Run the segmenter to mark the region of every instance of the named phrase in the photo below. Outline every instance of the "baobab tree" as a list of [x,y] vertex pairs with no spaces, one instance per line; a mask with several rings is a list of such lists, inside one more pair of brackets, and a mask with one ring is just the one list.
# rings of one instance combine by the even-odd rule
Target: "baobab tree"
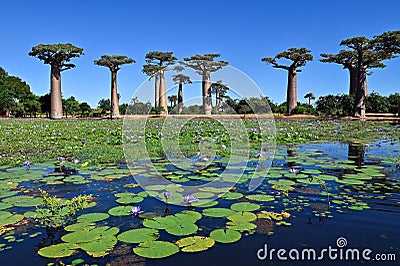
[[308,99],[308,104],[311,105],[311,100],[315,100],[315,97],[313,93],[308,93],[303,97],[306,99]]
[[66,44],[40,44],[36,46],[32,47],[32,49],[29,53],[29,55],[37,58],[42,61],[46,64],[50,65],[51,69],[50,93],[51,103],[50,118],[55,119],[61,119],[63,116],[62,102],[61,83],[61,72],[75,67],[75,64],[69,63],[72,58],[79,57],[84,54],[83,49],[75,46],[69,43]]
[[183,109],[183,84],[192,83],[190,77],[182,74],[177,74],[173,76],[173,80],[175,84],[178,84],[178,112],[180,115]]
[[117,73],[120,69],[122,65],[135,63],[135,60],[124,55],[102,55],[100,59],[94,60],[94,64],[101,66],[108,67],[111,72],[111,107],[110,118],[112,119],[116,118],[120,118],[119,107],[119,99],[117,89]]
[[191,57],[184,58],[182,64],[195,70],[198,74],[202,76],[202,89],[203,107],[203,111],[205,115],[211,115],[212,109],[212,102],[210,86],[211,86],[211,76],[210,78],[211,73],[219,70],[228,65],[228,62],[222,61],[215,61],[215,57],[216,58],[220,57],[220,54],[206,54],[202,55],[195,55]]
[[[159,107],[162,114],[168,114],[167,100],[166,91],[164,72],[168,70],[168,66],[173,65],[177,59],[173,54],[173,52],[164,52],[154,51],[146,54],[145,58],[146,60],[146,65],[143,66],[143,72],[147,74],[150,78],[154,76],[156,77],[156,85],[158,81],[157,78],[158,75],[159,81],[159,86],[155,85],[155,105],[156,111]],[[157,100],[157,98],[157,92],[159,96]]]
[[368,94],[366,77],[367,78],[368,69],[377,67],[382,68],[386,66],[383,62],[385,60],[391,59],[396,57],[396,50],[382,44],[382,39],[380,39],[383,34],[379,36],[376,36],[371,40],[363,36],[354,37],[341,41],[340,46],[346,46],[356,54],[356,60],[357,80],[355,93],[354,116],[361,117],[365,117],[366,103],[366,99]]
[[221,107],[221,103],[223,98],[226,94],[229,89],[225,84],[223,84],[221,80],[211,84],[210,89],[212,94],[215,94],[216,102],[215,108],[215,112],[218,113],[219,108]]
[[143,74],[144,72],[149,78],[150,81],[153,77],[155,80],[155,100],[154,107],[157,112],[158,112],[159,104],[160,93],[159,86],[160,84],[159,79],[159,75],[158,66],[150,65],[144,65],[142,70]]
[[[297,105],[297,73],[303,71],[297,68],[305,66],[308,61],[312,61],[313,57],[308,49],[304,48],[290,48],[286,51],[279,53],[272,58],[261,58],[262,62],[266,62],[267,64],[271,64],[274,68],[278,68],[283,69],[288,71],[287,94],[287,98],[286,102],[287,108],[287,114],[291,114],[293,110]],[[283,58],[292,61],[290,65],[283,65],[278,63],[277,60]]]

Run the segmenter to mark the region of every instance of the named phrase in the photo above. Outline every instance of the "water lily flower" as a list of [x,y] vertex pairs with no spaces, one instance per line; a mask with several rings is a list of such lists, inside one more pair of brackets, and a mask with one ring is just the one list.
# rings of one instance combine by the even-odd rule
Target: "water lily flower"
[[31,165],[31,161],[30,160],[26,160],[28,161],[23,162],[22,166],[30,166]]
[[131,211],[131,215],[136,216],[140,214],[141,212],[142,214],[142,212],[139,206],[136,206],[132,207]]
[[191,195],[187,195],[184,197],[184,201],[187,203],[191,204],[191,203],[199,201],[199,199]]
[[58,157],[57,160],[60,161],[64,161],[66,159],[63,157]]
[[299,169],[291,168],[290,170],[289,168],[289,173],[292,174],[297,174],[301,171]]
[[74,157],[73,162],[75,164],[77,164],[81,161],[79,159],[75,158]]
[[226,149],[226,145],[223,144],[221,145],[222,149]]
[[376,143],[377,148],[378,147],[381,147],[382,143],[380,141]]
[[168,191],[166,191],[163,193],[165,198],[167,199],[171,197],[172,193]]

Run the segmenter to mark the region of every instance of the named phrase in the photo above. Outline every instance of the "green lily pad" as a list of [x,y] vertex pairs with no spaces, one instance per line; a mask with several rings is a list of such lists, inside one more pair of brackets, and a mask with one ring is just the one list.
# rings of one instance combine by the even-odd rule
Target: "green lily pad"
[[198,227],[196,224],[187,222],[179,222],[181,223],[177,223],[174,227],[169,227],[165,229],[167,233],[178,236],[183,236],[190,235],[198,231]]
[[18,196],[10,197],[3,199],[3,202],[9,203],[15,206],[20,207],[34,207],[43,204],[43,202],[42,198],[38,197],[28,196],[23,195],[25,196]]
[[76,250],[77,248],[75,244],[69,243],[63,243],[59,244],[53,245],[39,249],[38,254],[44,257],[49,258],[57,258],[68,257],[72,255]]
[[191,236],[193,237],[188,237],[178,240],[176,243],[181,249],[184,252],[198,252],[206,250],[215,245],[215,240],[211,238],[207,237],[199,236]]
[[260,205],[258,204],[246,202],[238,202],[240,203],[235,203],[230,206],[231,209],[235,211],[254,211],[259,209],[260,207]]
[[275,200],[275,197],[270,195],[257,194],[255,195],[249,195],[245,197],[250,200],[263,202],[267,202]]
[[243,197],[243,194],[242,193],[234,192],[228,192],[222,196],[222,199],[231,200],[235,200]]
[[156,240],[159,236],[158,230],[149,228],[138,228],[140,229],[135,229],[124,232],[119,235],[118,236],[118,240],[123,242],[130,243],[139,243],[149,241]]
[[225,229],[215,229],[217,230],[213,230],[210,234],[210,237],[216,241],[222,243],[231,243],[239,241],[241,238],[241,233],[235,230]]
[[227,217],[229,220],[234,221],[241,222],[241,221],[245,222],[249,222],[253,221],[257,219],[257,215],[253,214],[255,213],[247,212],[238,212],[234,214]]
[[175,254],[179,252],[179,247],[172,243],[164,241],[152,241],[148,242],[140,243],[139,246],[133,249],[134,253],[142,257],[149,258],[162,258],[170,256]]
[[91,230],[95,228],[95,224],[93,223],[82,222],[78,222],[78,223],[73,224],[65,227],[64,230],[71,232],[86,230]]
[[236,213],[234,210],[226,208],[209,208],[203,210],[203,215],[211,217],[226,217],[232,215]]
[[114,247],[117,242],[117,238],[114,236],[109,236],[105,237],[99,238],[89,242],[84,243],[80,243],[78,246],[82,249],[86,251],[89,255],[94,254],[100,252],[104,252]]
[[5,211],[0,211],[0,226],[11,225],[9,224],[14,224],[24,219],[24,215],[20,214],[12,214],[11,212]]
[[109,219],[109,214],[105,213],[87,213],[89,214],[84,214],[77,217],[77,221],[81,223],[91,223],[107,219],[108,217]]
[[231,222],[227,222],[227,229],[235,230],[240,232],[245,231],[250,231],[256,228],[257,227],[255,224],[247,222],[237,221],[229,221]]
[[116,206],[118,207],[114,207],[110,209],[109,209],[108,213],[113,216],[128,216],[132,213],[131,212],[132,207],[130,206]]

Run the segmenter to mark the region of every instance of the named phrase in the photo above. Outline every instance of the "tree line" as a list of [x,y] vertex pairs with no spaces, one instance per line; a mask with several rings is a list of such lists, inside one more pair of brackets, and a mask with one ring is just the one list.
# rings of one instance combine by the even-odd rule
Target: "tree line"
[[[151,51],[145,55],[146,64],[141,69],[150,79],[154,79],[155,102],[153,108],[156,113],[166,115],[169,111],[167,99],[174,105],[178,104],[177,113],[183,113],[183,85],[191,82],[190,78],[180,73],[186,68],[192,68],[202,79],[201,87],[202,101],[201,112],[207,115],[223,110],[223,103],[237,104],[231,99],[227,98],[226,93],[229,88],[220,81],[216,83],[211,83],[211,74],[227,66],[228,62],[219,59],[220,54],[199,54],[184,58],[180,61],[170,52]],[[349,96],[354,98],[351,107],[353,116],[364,117],[367,110],[368,89],[367,84],[367,76],[372,74],[371,69],[385,67],[385,61],[395,58],[400,54],[400,31],[388,31],[369,39],[363,36],[355,37],[341,41],[340,46],[346,47],[335,54],[320,54],[322,63],[335,63],[341,65],[348,70],[350,75]],[[63,101],[61,91],[61,72],[74,68],[75,64],[71,63],[70,60],[84,55],[83,49],[68,43],[66,44],[40,44],[31,48],[29,55],[37,58],[50,66],[51,70],[50,95],[50,117],[54,119],[62,118],[64,113],[63,108],[78,109],[73,99]],[[288,72],[285,114],[293,114],[298,104],[297,93],[297,76],[305,65],[314,59],[309,49],[302,48],[292,48],[277,54],[273,57],[264,57],[261,61],[280,69],[286,70]],[[124,55],[102,55],[100,59],[94,60],[95,65],[106,67],[111,71],[110,118],[120,118],[119,101],[117,89],[117,73],[122,65],[135,63],[135,60]],[[32,103],[26,103],[24,110],[33,111],[38,109],[38,98],[27,92],[22,98],[15,97],[15,84],[21,83],[21,87],[29,85],[14,77],[3,78],[6,74],[0,72],[2,78],[0,99],[11,104],[10,98],[14,100],[14,104],[18,105],[20,100],[25,101],[29,98]],[[165,71],[176,71],[173,80],[178,86],[178,94],[167,98],[165,83]],[[13,108],[9,105],[2,104],[3,111],[8,112]],[[215,107],[213,107],[212,94],[214,94],[216,100]],[[314,96],[310,94],[306,95],[310,102]],[[246,105],[242,104],[241,110],[246,110]],[[283,64],[283,60],[289,61],[289,64]]]

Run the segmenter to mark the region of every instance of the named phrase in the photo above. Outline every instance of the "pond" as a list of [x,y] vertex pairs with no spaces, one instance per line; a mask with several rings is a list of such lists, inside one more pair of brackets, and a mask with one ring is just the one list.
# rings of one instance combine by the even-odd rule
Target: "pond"
[[[250,165],[241,179],[226,194],[222,187],[210,186],[192,195],[196,200],[183,206],[168,204],[164,201],[184,201],[181,187],[218,177],[218,173],[224,168],[224,162],[220,157],[208,168],[197,171],[179,171],[162,159],[154,162],[158,170],[174,181],[175,185],[148,185],[145,192],[137,183],[138,177],[150,178],[153,173],[144,167],[132,173],[125,166],[81,170],[78,174],[66,176],[54,174],[54,162],[4,169],[0,173],[0,212],[1,220],[0,253],[1,265],[107,265],[232,265],[276,265],[291,264],[298,265],[313,264],[313,259],[300,260],[305,249],[315,249],[317,261],[322,253],[324,263],[336,265],[357,265],[361,262],[346,256],[352,254],[347,249],[357,249],[361,258],[363,250],[372,250],[361,261],[377,259],[376,255],[387,260],[384,265],[397,265],[400,258],[400,229],[399,225],[400,201],[400,159],[399,140],[385,139],[366,144],[333,142],[284,145],[278,145],[270,170],[260,186],[252,192],[248,192]],[[40,206],[42,202],[37,191],[39,187],[56,197],[71,198],[80,194],[93,194],[95,201],[77,214],[77,222],[52,234],[34,224],[35,206]],[[132,206],[140,206],[141,214],[130,215]],[[284,249],[287,253],[280,252],[278,257],[277,249]],[[154,199],[154,194],[163,200]],[[306,256],[314,256],[306,251]],[[328,251],[320,253],[325,247]]]

